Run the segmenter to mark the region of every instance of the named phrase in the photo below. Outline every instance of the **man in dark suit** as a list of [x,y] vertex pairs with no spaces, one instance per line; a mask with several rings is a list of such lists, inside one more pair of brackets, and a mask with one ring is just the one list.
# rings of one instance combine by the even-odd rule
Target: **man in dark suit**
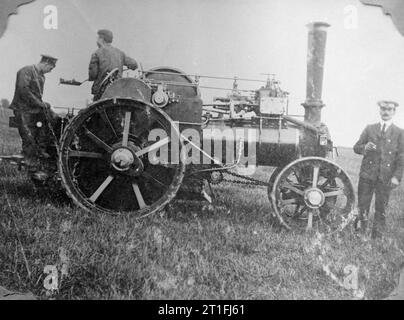
[[96,52],[92,54],[89,66],[89,80],[94,82],[92,88],[92,93],[95,101],[100,99],[105,89],[102,85],[103,81],[108,74],[116,68],[118,69],[118,73],[117,78],[122,77],[123,67],[126,66],[130,69],[134,70],[138,68],[136,60],[132,59],[119,49],[112,46],[113,34],[110,30],[103,29],[98,31],[97,45],[99,49]]
[[378,103],[380,110],[381,121],[367,126],[360,136],[359,140],[354,146],[355,153],[363,155],[358,186],[358,199],[359,215],[355,223],[356,230],[366,231],[369,209],[373,194],[375,194],[375,214],[372,232],[372,239],[380,236],[386,224],[385,213],[385,209],[388,203],[391,190],[399,185],[403,174],[404,166],[404,135],[403,130],[393,124],[392,120],[395,114],[398,103],[391,101],[380,101]]

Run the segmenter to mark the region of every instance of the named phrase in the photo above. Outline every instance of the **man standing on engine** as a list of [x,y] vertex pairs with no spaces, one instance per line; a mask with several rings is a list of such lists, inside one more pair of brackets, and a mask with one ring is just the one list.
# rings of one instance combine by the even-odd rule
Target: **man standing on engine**
[[355,153],[364,155],[361,166],[358,189],[358,198],[359,216],[355,222],[356,229],[365,232],[367,227],[367,223],[370,205],[374,193],[375,195],[375,213],[372,234],[372,239],[381,236],[382,232],[385,228],[386,222],[385,209],[388,203],[391,190],[399,185],[403,174],[404,166],[404,135],[403,130],[393,124],[392,120],[398,106],[398,103],[391,101],[379,101],[381,121],[378,123],[368,125],[362,133],[359,140],[354,147]]
[[18,130],[22,140],[22,152],[25,158],[25,162],[32,171],[37,171],[36,163],[39,158],[48,158],[50,157],[47,151],[49,144],[50,134],[48,128],[47,114],[53,119],[55,115],[51,110],[49,104],[42,101],[43,92],[45,80],[45,74],[50,72],[55,68],[57,59],[47,55],[42,55],[40,62],[36,65],[25,66],[18,71],[17,76],[14,97],[10,107],[14,112],[15,119],[18,126]]
[[103,29],[98,31],[97,45],[99,49],[94,53],[92,54],[89,69],[89,81],[94,81],[91,92],[94,96],[94,101],[99,100],[106,88],[103,81],[110,72],[117,68],[118,69],[116,78],[122,77],[123,67],[126,66],[130,69],[134,70],[138,68],[137,62],[133,59],[127,56],[125,53],[111,45],[113,38],[113,34],[111,31]]

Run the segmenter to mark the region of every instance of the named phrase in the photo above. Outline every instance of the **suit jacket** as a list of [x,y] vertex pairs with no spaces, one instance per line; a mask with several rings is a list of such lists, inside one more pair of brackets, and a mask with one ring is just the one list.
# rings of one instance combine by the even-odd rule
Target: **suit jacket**
[[[389,185],[392,177],[395,176],[400,182],[402,177],[404,168],[404,135],[403,130],[393,124],[388,127],[384,135],[381,132],[381,123],[375,123],[367,126],[360,136],[359,140],[354,146],[355,153],[364,155],[361,166],[360,173],[360,177],[374,181],[381,180],[384,184]],[[365,145],[369,142],[373,142],[377,146],[375,151],[365,151]]]
[[14,97],[10,105],[10,109],[11,109],[28,113],[36,113],[40,112],[44,106],[42,99],[45,77],[37,68],[34,64],[30,66],[26,66],[20,69],[17,74]]
[[94,82],[92,88],[92,94],[97,94],[101,83],[107,74],[114,69],[117,68],[119,69],[119,77],[121,77],[123,70],[123,66],[126,66],[130,69],[135,70],[138,66],[137,62],[133,59],[125,55],[125,53],[111,45],[107,45],[104,47],[99,48],[96,52],[92,54],[91,59],[89,66],[89,80]]

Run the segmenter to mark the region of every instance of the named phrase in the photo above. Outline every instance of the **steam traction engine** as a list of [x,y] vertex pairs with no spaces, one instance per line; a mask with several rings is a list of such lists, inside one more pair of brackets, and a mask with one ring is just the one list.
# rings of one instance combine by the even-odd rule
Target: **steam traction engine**
[[[288,96],[271,77],[265,85],[249,96],[241,94],[236,81],[230,96],[218,98],[211,104],[203,105],[200,95],[198,80],[176,69],[164,67],[156,68],[143,72],[140,78],[123,78],[109,82],[101,99],[82,110],[70,120],[62,135],[58,148],[58,174],[67,193],[75,203],[85,210],[100,213],[115,213],[128,212],[138,217],[149,215],[163,208],[179,193],[184,192],[190,184],[200,188],[203,179],[213,184],[220,182],[223,172],[230,173],[255,184],[266,186],[274,215],[285,228],[310,228],[317,226],[330,231],[344,224],[353,208],[355,200],[352,184],[344,170],[325,157],[332,147],[327,128],[321,121],[321,92],[327,23],[310,24],[307,83],[307,99],[303,105],[305,109],[304,122],[287,115]],[[249,176],[235,173],[232,169],[241,163],[248,165],[272,166],[276,168],[269,181],[260,181]],[[221,136],[214,132],[228,132]]]

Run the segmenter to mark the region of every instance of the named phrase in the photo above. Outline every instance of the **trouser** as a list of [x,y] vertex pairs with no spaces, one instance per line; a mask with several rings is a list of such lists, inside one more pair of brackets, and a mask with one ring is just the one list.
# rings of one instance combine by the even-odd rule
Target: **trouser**
[[48,153],[53,144],[54,139],[52,133],[50,132],[47,120],[45,116],[42,112],[36,113],[28,113],[15,110],[14,113],[18,125],[18,129],[22,142],[22,152],[25,158],[26,163],[31,171],[35,171],[38,166],[38,161],[43,155]]
[[363,231],[365,231],[367,224],[370,206],[374,193],[375,195],[375,212],[372,233],[372,237],[374,238],[380,235],[386,226],[386,217],[385,210],[389,200],[391,190],[391,186],[387,185],[380,180],[374,181],[368,179],[360,178],[358,186],[358,198],[359,216],[357,222],[360,221]]

